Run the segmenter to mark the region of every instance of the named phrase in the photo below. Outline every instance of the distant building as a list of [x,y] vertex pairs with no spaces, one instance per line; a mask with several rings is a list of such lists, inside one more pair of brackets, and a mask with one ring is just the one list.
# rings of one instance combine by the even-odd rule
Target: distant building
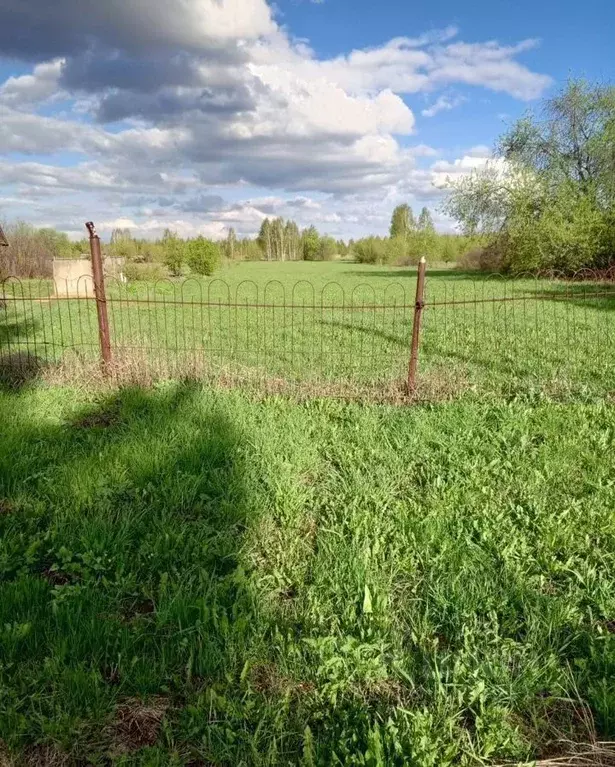
[[5,236],[1,226],[0,227],[0,246],[8,246],[9,244]]

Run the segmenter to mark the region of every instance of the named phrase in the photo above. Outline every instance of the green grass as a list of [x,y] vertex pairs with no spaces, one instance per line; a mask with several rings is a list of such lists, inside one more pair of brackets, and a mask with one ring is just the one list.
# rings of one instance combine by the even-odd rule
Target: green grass
[[615,520],[613,513],[615,465],[615,414],[607,404],[456,403],[400,409],[315,400],[300,405],[279,397],[256,402],[237,392],[215,392],[180,383],[94,396],[75,389],[40,388],[0,393],[0,740],[29,764],[60,764],[64,753],[76,764],[167,765],[444,765],[515,761],[558,751],[557,735],[586,741],[588,711],[600,736],[615,733]]
[[[241,263],[228,266],[211,279],[108,285],[113,347],[118,359],[144,357],[147,363],[168,370],[189,360],[217,376],[220,372],[305,382],[349,382],[372,388],[397,386],[404,380],[408,362],[416,277],[415,270],[364,266],[351,263]],[[510,280],[448,270],[429,270],[427,280],[427,296],[419,369],[426,389],[468,389],[483,394],[508,394],[535,389],[559,396],[603,396],[612,390],[612,363],[615,352],[615,290],[612,285],[539,281],[527,277]],[[98,353],[96,310],[92,301],[27,300],[32,296],[50,296],[50,283],[7,284],[7,294],[18,298],[0,309],[0,331],[5,355],[27,352],[54,362],[76,351],[81,359],[95,359]]]

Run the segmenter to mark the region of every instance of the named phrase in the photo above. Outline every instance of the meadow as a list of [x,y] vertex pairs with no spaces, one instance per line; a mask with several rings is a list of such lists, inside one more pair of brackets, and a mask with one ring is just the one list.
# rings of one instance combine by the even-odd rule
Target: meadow
[[201,384],[167,382],[148,389],[129,388],[92,393],[82,389],[34,385],[0,392],[0,752],[5,763],[54,767],[58,765],[417,765],[421,767],[513,763],[556,756],[612,736],[615,731],[615,520],[612,512],[615,469],[615,414],[607,403],[456,402],[398,407],[317,399],[300,403],[278,395],[257,400],[239,391],[210,390]]
[[[320,385],[319,392],[345,384],[372,391],[400,391],[405,380],[409,354],[416,278],[416,269],[359,265],[351,262],[231,263],[211,277],[122,284],[109,280],[107,286],[114,353],[119,360],[137,360],[138,367],[160,367],[175,373],[189,362],[208,375]],[[468,391],[491,396],[533,390],[562,397],[601,396],[612,388],[612,362],[615,345],[612,310],[615,306],[615,285],[590,281],[540,280],[524,275],[513,279],[428,266],[419,371],[425,394]],[[7,280],[4,287],[7,298],[0,330],[6,355],[25,352],[54,363],[75,354],[80,361],[98,358],[96,311],[93,300],[54,300],[51,282]]]

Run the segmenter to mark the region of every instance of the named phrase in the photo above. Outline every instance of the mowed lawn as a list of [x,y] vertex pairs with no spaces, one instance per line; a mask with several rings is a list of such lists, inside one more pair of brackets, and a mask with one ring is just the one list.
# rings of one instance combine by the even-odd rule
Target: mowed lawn
[[615,734],[615,414],[608,404],[453,403],[399,408],[316,400],[300,404],[276,396],[257,402],[236,391],[209,391],[197,385],[168,383],[148,390],[129,389],[90,396],[82,390],[43,387],[0,393],[0,738],[7,754],[27,765],[414,765],[425,766],[513,762],[570,751],[571,743]]
[[[206,373],[282,379],[292,382],[352,383],[372,388],[401,386],[406,377],[415,297],[416,269],[357,265],[349,262],[311,263],[231,263],[212,277],[122,285],[108,281],[112,343],[116,359],[173,370],[189,361]],[[615,355],[615,286],[611,283],[551,281],[520,277],[513,280],[428,266],[426,300],[418,371],[425,391],[473,391],[482,394],[508,394],[538,390],[561,396],[600,396],[612,391],[612,368]],[[5,282],[7,300],[0,310],[0,326],[5,354],[26,353],[55,362],[68,357],[91,361],[99,354],[96,310],[93,301],[52,299],[50,282]]]

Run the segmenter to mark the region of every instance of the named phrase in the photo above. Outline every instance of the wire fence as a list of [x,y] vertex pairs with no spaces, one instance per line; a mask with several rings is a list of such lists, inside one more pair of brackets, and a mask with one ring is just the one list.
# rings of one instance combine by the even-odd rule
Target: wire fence
[[[290,285],[274,279],[262,284],[252,280],[195,279],[126,283],[118,279],[105,279],[105,305],[108,318],[111,364],[106,372],[113,377],[196,375],[225,382],[254,383],[276,389],[298,386],[323,394],[353,393],[403,396],[407,389],[413,325],[422,310],[423,322],[417,352],[418,364],[417,391],[428,397],[469,389],[478,392],[511,393],[533,387],[552,392],[609,395],[613,390],[615,291],[614,273],[583,272],[570,277],[553,273],[539,278],[530,275],[504,276],[427,270],[424,296],[416,295],[416,275],[406,270],[399,279],[316,283],[303,280]],[[91,288],[91,275],[63,287],[52,281],[6,278],[0,285],[0,366],[4,369],[54,368],[99,367],[101,350],[98,304]]]

